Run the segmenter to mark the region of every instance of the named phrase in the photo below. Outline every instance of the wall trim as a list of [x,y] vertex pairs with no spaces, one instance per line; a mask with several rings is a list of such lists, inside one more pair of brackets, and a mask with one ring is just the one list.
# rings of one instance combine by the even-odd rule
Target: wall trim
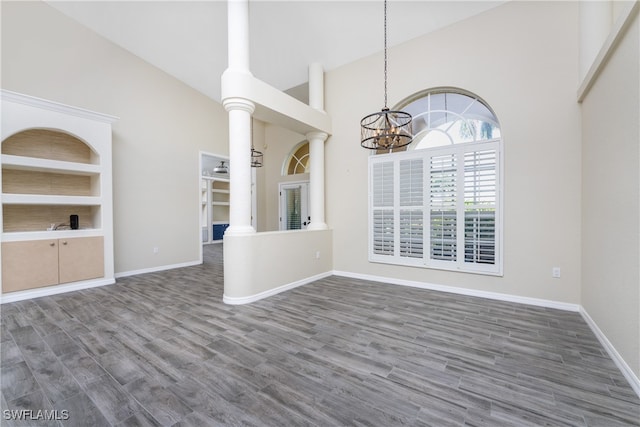
[[114,116],[96,112],[78,107],[71,106],[61,103],[33,96],[2,89],[0,92],[0,98],[12,101],[13,102],[45,109],[55,112],[107,123],[113,123],[119,120],[119,118]]
[[120,278],[125,277],[142,274],[158,272],[168,270],[179,268],[188,267],[202,264],[202,261],[188,261],[190,262],[179,263],[177,264],[165,265],[143,269],[120,272],[115,274],[115,278]]
[[252,295],[244,297],[230,297],[225,294],[223,297],[223,303],[231,305],[239,305],[251,303],[277,294],[325,278],[333,275],[333,271],[327,271],[329,272],[322,273],[312,276],[262,292]]
[[631,368],[626,362],[601,330],[583,307],[581,306],[579,312],[594,333],[613,361],[627,380],[637,395],[640,397],[640,378],[637,377]]
[[115,279],[98,279],[96,280],[89,280],[80,282],[76,282],[68,284],[63,284],[14,292],[0,295],[0,304],[10,303],[30,299],[70,292],[113,284],[115,283]]
[[519,296],[501,293],[477,290],[415,281],[364,274],[341,271],[332,272],[337,276],[380,282],[391,284],[445,292],[490,299],[517,303],[555,309],[575,312],[579,312],[580,308],[580,304],[567,303],[550,300]]

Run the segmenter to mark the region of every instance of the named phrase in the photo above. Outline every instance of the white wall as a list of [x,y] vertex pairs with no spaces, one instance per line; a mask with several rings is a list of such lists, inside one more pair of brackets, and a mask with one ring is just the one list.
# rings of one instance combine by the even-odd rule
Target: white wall
[[[326,73],[326,110],[333,118],[334,132],[326,144],[327,192],[327,222],[334,231],[334,270],[388,277],[571,303],[580,302],[580,199],[581,181],[579,106],[576,101],[578,62],[578,2],[511,2],[460,23],[393,48],[389,52],[389,106],[423,89],[445,86],[457,87],[471,91],[489,103],[500,119],[504,141],[504,278],[370,263],[367,259],[367,151],[359,146],[359,120],[366,115],[383,107],[382,54],[375,55]],[[550,274],[553,266],[562,267],[562,277],[554,280]],[[403,23],[390,21],[389,31]]]
[[640,378],[640,146],[640,36],[640,26],[637,12],[634,20],[582,103],[583,170],[582,207],[582,233],[583,237],[582,256],[582,305],[635,374]]
[[[115,268],[117,274],[199,261],[198,160],[199,150],[228,154],[228,138],[226,114],[220,105],[135,56],[100,37],[42,2],[2,2],[2,88],[118,116],[120,120],[113,126],[113,169]],[[159,247],[159,253],[153,254],[153,247]]]

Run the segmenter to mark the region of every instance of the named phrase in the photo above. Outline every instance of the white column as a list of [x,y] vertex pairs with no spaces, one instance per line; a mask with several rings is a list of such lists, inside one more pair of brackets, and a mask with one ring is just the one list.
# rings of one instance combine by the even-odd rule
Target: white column
[[318,63],[313,63],[309,65],[308,75],[309,73],[309,106],[320,111],[324,111],[324,74],[322,65]]
[[580,75],[581,80],[586,76],[596,57],[600,51],[611,30],[613,15],[613,8],[611,0],[603,1],[579,1],[580,37],[580,49],[579,53]]
[[228,70],[250,74],[249,28],[249,5],[248,0],[228,0],[227,4],[228,10]]
[[[222,103],[229,116],[229,162],[230,194],[229,227],[224,234],[233,235],[255,233],[251,220],[251,168],[250,164],[251,134],[251,119],[256,106],[251,101],[241,98],[225,98]],[[248,0],[228,0],[228,67],[225,72],[250,74],[249,27],[249,5]]]
[[328,135],[323,132],[310,132],[305,136],[309,142],[309,170],[310,177],[309,200],[309,212],[311,220],[310,225],[306,228],[309,230],[323,230],[329,228],[325,222],[325,204],[324,175],[324,144]]
[[[311,132],[306,135],[309,145],[309,171],[310,175],[309,202],[310,203],[309,210],[311,221],[307,229],[312,230],[323,230],[329,228],[325,222],[325,193],[324,184],[325,178],[324,173],[325,169],[324,160],[324,144],[328,136],[325,132]],[[320,111],[324,111],[324,75],[322,65],[318,63],[312,63],[309,67],[309,105],[313,108]]]
[[253,102],[240,98],[230,98],[223,101],[224,108],[228,111],[229,119],[229,152],[230,158],[229,163],[230,193],[229,226],[225,233],[231,235],[256,233],[252,225],[251,216],[252,203],[251,198],[251,134],[251,126],[252,114],[255,108]]

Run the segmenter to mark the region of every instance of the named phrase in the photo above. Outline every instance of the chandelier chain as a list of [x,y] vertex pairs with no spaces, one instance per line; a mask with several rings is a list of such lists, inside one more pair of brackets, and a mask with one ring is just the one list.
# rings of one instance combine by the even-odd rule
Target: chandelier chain
[[387,105],[387,47],[387,0],[384,0],[384,109],[388,108]]
[[388,8],[388,1],[384,0],[384,108],[380,111],[366,116],[360,121],[361,129],[361,147],[374,150],[393,150],[404,146],[411,143],[413,139],[412,124],[412,118],[409,113],[402,111],[390,111],[388,107],[388,38],[387,34],[388,22],[387,10]]

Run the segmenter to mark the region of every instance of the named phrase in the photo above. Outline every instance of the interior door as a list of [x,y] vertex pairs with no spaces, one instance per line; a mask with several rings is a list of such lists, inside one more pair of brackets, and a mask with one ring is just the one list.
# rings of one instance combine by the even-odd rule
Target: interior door
[[309,191],[308,192],[309,182],[298,182],[294,183],[280,183],[280,230],[298,230],[306,228],[310,221],[308,209],[309,203],[308,197]]

